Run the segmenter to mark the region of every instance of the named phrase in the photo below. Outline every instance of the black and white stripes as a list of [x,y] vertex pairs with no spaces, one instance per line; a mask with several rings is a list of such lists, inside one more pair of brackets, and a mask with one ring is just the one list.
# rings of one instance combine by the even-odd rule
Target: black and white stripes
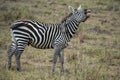
[[8,51],[8,66],[10,69],[11,65],[11,58],[14,53],[16,57],[17,69],[18,70],[20,70],[20,57],[22,52],[23,52],[26,45],[30,45],[36,48],[42,49],[53,48],[54,48],[53,65],[53,73],[55,70],[55,66],[58,55],[59,56],[61,61],[62,67],[61,67],[63,71],[63,64],[64,62],[62,53],[65,47],[67,47],[68,43],[77,29],[80,22],[81,22],[85,21],[88,17],[86,12],[79,7],[77,10],[74,10],[73,7],[69,6],[69,9],[72,13],[67,16],[60,24],[50,24],[42,23],[37,21],[29,20],[19,20],[13,23],[11,29],[12,39],[12,43],[10,49]]

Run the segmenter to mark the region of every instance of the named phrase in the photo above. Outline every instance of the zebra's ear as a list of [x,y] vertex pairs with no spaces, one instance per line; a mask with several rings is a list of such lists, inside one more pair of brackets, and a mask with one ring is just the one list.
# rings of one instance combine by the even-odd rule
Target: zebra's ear
[[74,13],[75,10],[74,9],[72,6],[68,6],[68,8],[70,11],[70,12]]
[[80,5],[77,10],[81,10],[82,9],[81,6],[82,5]]

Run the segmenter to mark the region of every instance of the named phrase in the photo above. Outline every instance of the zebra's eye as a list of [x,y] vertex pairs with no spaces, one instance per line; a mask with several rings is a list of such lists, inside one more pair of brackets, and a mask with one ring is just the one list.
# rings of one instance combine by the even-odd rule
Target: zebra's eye
[[78,16],[81,16],[81,13],[77,13]]
[[76,11],[75,14],[79,16],[81,16],[81,12]]
[[80,12],[78,15],[81,16]]

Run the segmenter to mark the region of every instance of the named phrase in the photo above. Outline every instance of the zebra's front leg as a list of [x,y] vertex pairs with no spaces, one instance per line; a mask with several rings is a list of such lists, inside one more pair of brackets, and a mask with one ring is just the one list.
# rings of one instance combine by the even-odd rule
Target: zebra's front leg
[[59,55],[61,66],[61,72],[64,72],[64,49],[62,50],[61,51]]
[[54,49],[53,62],[52,71],[54,75],[55,71],[55,68],[57,60],[58,57],[60,53],[60,49],[57,47],[54,48]]

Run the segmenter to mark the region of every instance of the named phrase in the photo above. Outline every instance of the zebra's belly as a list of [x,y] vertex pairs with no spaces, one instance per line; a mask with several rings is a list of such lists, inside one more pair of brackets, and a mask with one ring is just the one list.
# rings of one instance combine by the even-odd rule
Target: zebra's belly
[[42,49],[52,49],[53,47],[53,46],[52,42],[48,42],[50,43],[47,42],[46,43],[34,44],[30,43],[31,46],[35,48]]

